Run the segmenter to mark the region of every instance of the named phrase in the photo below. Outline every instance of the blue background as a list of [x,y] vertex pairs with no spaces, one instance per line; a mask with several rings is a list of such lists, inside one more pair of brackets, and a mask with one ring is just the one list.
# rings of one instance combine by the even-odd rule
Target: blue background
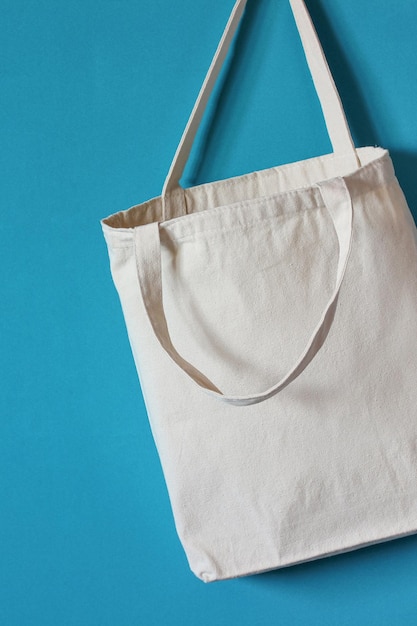
[[[37,0],[2,0],[1,65],[2,187],[1,254],[0,589],[0,625],[10,626],[276,625],[409,625],[417,623],[417,537],[410,537],[343,555],[258,576],[206,585],[192,576],[177,538],[159,463],[150,432],[117,297],[111,279],[99,219],[159,194],[175,148],[233,3],[208,0]],[[287,1],[250,0],[235,48],[207,115],[184,180],[187,185],[235,175],[329,152],[330,146]],[[338,85],[357,145],[381,145],[391,151],[397,174],[415,216],[417,209],[417,61],[415,38],[417,4],[412,0],[307,0]]]

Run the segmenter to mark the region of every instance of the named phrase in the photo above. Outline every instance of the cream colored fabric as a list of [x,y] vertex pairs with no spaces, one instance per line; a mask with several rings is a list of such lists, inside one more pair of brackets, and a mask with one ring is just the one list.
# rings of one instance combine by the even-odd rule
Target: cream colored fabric
[[[183,190],[178,182],[196,128],[188,124],[161,196],[105,219],[102,224],[109,251],[112,274],[118,291],[151,425],[164,471],[178,532],[193,572],[205,582],[263,571],[360,547],[417,531],[417,387],[415,383],[417,322],[417,231],[396,178],[389,154],[381,148],[353,148],[340,100],[302,0],[290,0],[298,26],[333,141],[336,153]],[[244,3],[237,3],[209,72],[224,55]],[[214,81],[209,77],[198,101],[204,102]]]

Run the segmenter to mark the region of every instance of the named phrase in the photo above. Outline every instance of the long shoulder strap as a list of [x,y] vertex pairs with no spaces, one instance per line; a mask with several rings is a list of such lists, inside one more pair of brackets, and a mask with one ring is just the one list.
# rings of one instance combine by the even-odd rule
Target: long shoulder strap
[[234,35],[239,23],[245,7],[247,0],[237,0],[234,6],[206,76],[199,93],[175,154],[163,188],[162,195],[165,198],[167,194],[177,187],[187,161],[197,132],[210,96],[216,82],[219,73],[222,67]]
[[[326,59],[310,16],[303,0],[289,0],[300,36],[307,61],[320,102],[331,142],[335,154],[346,156],[351,155],[353,164],[359,165],[358,159],[341,101]],[[175,154],[162,190],[163,206],[163,220],[172,217],[170,197],[175,190],[180,190],[179,182],[190,153],[194,140],[216,80],[226,57],[227,53],[245,7],[247,0],[237,0],[234,6],[208,71]]]

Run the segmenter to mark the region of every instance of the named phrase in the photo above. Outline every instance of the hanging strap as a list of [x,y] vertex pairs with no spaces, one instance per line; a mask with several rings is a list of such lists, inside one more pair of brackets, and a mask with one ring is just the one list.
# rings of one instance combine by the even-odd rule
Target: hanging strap
[[142,297],[147,314],[155,335],[163,349],[182,371],[190,377],[192,381],[212,396],[218,398],[226,403],[239,406],[259,403],[275,395],[298,377],[312,360],[323,344],[332,324],[339,294],[349,257],[351,247],[353,211],[350,193],[343,178],[339,177],[318,184],[323,201],[332,219],[338,240],[339,252],[334,290],[303,352],[289,372],[274,385],[262,392],[239,396],[226,395],[200,371],[180,355],[172,343],[164,310],[162,289],[160,227],[157,222],[141,226],[135,229],[135,244],[137,271]]
[[[334,153],[346,157],[351,157],[353,170],[360,165],[352,139],[340,98],[314,27],[303,0],[289,0],[301,39],[308,64],[320,102]],[[183,191],[179,184],[184,169],[211,93],[228,51],[246,4],[246,0],[238,0],[235,4],[191,114],[177,149],[162,190],[163,220],[167,220],[185,213],[185,204],[183,196]]]

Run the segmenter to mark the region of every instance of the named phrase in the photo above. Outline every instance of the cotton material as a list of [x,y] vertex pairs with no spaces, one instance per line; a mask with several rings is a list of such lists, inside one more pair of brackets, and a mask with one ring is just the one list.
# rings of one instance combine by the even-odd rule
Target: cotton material
[[417,335],[417,232],[387,150],[377,147],[354,148],[339,97],[303,1],[291,2],[335,153],[183,190],[178,183],[207,99],[246,3],[237,1],[172,165],[161,196],[102,220],[114,282],[118,291],[151,427],[163,468],[178,533],[193,572],[205,582],[251,574],[322,557],[413,533],[417,531],[417,400],[415,339]]

